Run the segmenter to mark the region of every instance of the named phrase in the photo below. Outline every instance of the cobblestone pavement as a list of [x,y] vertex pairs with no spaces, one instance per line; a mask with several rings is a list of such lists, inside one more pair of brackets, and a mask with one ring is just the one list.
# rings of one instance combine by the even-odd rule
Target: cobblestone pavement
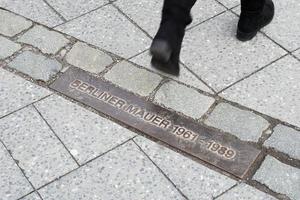
[[[281,199],[300,200],[300,11],[300,0],[275,0],[276,16],[271,25],[265,28],[251,42],[241,43],[234,38],[239,11],[238,0],[199,0],[193,9],[194,21],[189,27],[183,44],[181,73],[179,77],[172,77],[154,70],[150,65],[149,46],[159,23],[161,0],[97,0],[93,1],[75,0],[0,0],[0,200],[19,200],[132,199],[144,199],[247,200],[266,200]],[[190,119],[236,138],[262,150],[262,161],[251,169],[251,175],[242,180],[151,138],[145,137],[143,133],[129,128],[102,114],[49,88],[51,84],[70,67],[80,68],[133,93]]]

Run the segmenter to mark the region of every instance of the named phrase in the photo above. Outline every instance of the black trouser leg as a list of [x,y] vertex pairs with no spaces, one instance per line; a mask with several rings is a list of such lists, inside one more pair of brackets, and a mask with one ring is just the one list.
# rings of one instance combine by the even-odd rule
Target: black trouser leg
[[179,61],[180,53],[182,42],[185,32],[186,27],[192,20],[190,12],[196,0],[164,0],[164,3],[162,11],[162,17],[160,27],[157,33],[151,46],[150,51],[153,57],[152,62],[156,68],[171,74],[178,75],[179,71]]
[[258,12],[262,10],[265,4],[265,0],[241,0],[241,10],[244,11],[250,11],[254,12],[258,11]]
[[174,20],[179,23],[183,23],[186,25],[188,25],[191,21],[191,17],[190,12],[192,8],[196,1],[197,0],[164,0],[164,3],[162,13],[162,23],[167,20]]

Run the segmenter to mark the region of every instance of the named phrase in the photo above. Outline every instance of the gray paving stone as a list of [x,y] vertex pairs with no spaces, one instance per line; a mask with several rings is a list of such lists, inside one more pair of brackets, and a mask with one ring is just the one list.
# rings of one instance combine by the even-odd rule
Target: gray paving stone
[[241,42],[236,39],[236,26],[239,19],[231,13],[227,12],[198,26],[187,33],[184,40],[181,58],[183,62],[201,78],[216,90],[219,91],[229,85],[264,66],[286,53],[285,51],[280,48],[267,38],[260,34],[255,38],[248,42]]
[[12,74],[12,73],[5,71],[4,69],[0,69],[0,117],[2,117],[10,113],[44,97],[50,94],[51,94],[51,92],[45,89],[33,84],[32,83]]
[[53,180],[77,167],[75,162],[67,151],[33,107],[28,107],[0,120],[0,137],[7,146],[7,147],[11,152],[14,158],[19,161],[19,165],[24,171],[26,175],[35,187],[35,189]]
[[32,20],[46,25],[51,27],[59,24],[63,22],[63,20],[42,0],[21,0],[23,1],[17,0],[0,0],[0,7],[2,7],[26,17]]
[[285,194],[291,198],[292,200],[296,200],[300,199],[300,169],[295,168],[280,162],[276,159],[268,155],[260,168],[256,173],[253,178],[253,179],[258,181],[266,185],[272,190],[278,193]]
[[74,20],[56,28],[59,30],[94,45],[109,51],[117,54],[123,57],[128,58],[141,52],[147,48],[150,44],[150,39],[141,31],[129,21],[126,17],[119,13],[117,9],[110,5],[104,7]]
[[42,26],[37,25],[31,29],[18,39],[19,42],[30,44],[40,49],[43,53],[50,54],[56,54],[60,48],[61,48],[68,44],[69,40],[64,37],[65,36],[55,31],[51,31]]
[[122,127],[117,124],[99,116],[58,96],[52,96],[36,104],[37,107],[42,114],[56,133],[61,139],[80,164],[82,164],[109,150],[134,136],[134,133]]
[[20,50],[21,46],[20,45],[13,42],[1,36],[0,37],[0,59],[3,59],[10,56],[15,52],[19,50]]
[[300,126],[300,114],[299,110],[300,104],[300,89],[299,85],[300,75],[300,62],[291,56],[287,56],[282,59],[269,66],[263,70],[255,74],[230,88],[222,93],[221,96],[251,108],[260,112],[295,125]]
[[112,58],[103,52],[97,49],[91,47],[84,43],[80,42],[79,42],[75,44],[71,50],[67,55],[66,59],[68,63],[85,70],[94,73],[98,73],[104,70],[106,66],[110,65],[113,61]]
[[288,1],[282,0],[276,0],[278,1],[274,1],[276,12],[274,19],[271,24],[263,29],[264,32],[277,42],[282,45],[290,51],[295,50],[300,47],[300,33],[299,35],[300,29],[300,11],[299,13],[300,7],[300,2],[297,0],[292,0]]
[[28,193],[32,191],[33,189],[29,183],[23,175],[21,171],[16,164],[9,154],[6,150],[4,146],[0,142],[0,194],[1,200],[6,200],[17,199]]
[[[137,1],[133,0],[118,0],[115,4],[125,13],[141,27],[145,30],[152,36],[154,36],[159,27],[162,7],[164,2],[160,0],[141,0]],[[192,10],[193,20],[191,26],[195,25],[225,10],[222,6],[215,1],[205,0],[197,1],[194,6]]]
[[227,192],[215,200],[275,200],[277,199],[273,197],[256,189],[252,187],[242,183]]
[[213,93],[208,87],[193,74],[184,67],[182,65],[180,71],[180,76],[177,77],[177,76],[170,75],[159,70],[157,70],[151,66],[151,58],[150,53],[151,52],[147,51],[138,56],[131,59],[130,61],[131,61],[139,65],[151,70],[155,72],[173,79],[181,82],[199,89],[206,92]]
[[121,87],[129,90],[142,96],[148,96],[158,85],[161,82],[162,78],[158,75],[150,72],[144,69],[141,69],[127,62],[123,61],[114,66],[105,76],[106,79]]
[[69,20],[73,18],[77,17],[88,12],[97,8],[109,2],[108,0],[88,0],[90,1],[82,0],[75,0],[77,1],[71,0],[47,0],[48,3],[66,19]]
[[210,169],[200,164],[173,151],[142,137],[139,137],[134,139],[149,156],[158,166],[161,170],[162,169],[175,185],[191,200],[212,200],[216,196],[227,190],[237,182]]
[[45,81],[45,82],[49,80],[55,75],[62,69],[62,66],[57,60],[45,57],[45,56],[37,54],[34,53],[29,51],[25,51],[14,59],[13,61],[9,63],[9,66],[23,73],[28,75],[37,80],[41,80]]
[[209,108],[214,102],[215,100],[212,98],[201,94],[197,91],[193,89],[187,87],[183,85],[177,83],[173,81],[172,81],[165,83],[158,91],[155,96],[155,102],[162,104],[177,111],[181,112],[186,115],[195,118],[200,118]]
[[21,199],[22,200],[41,200],[39,196],[35,193],[33,193]]
[[[0,9],[0,22],[1,20],[0,27],[0,33],[7,36],[11,37],[19,33],[28,28],[32,25],[32,22],[29,21],[24,18],[21,17],[7,11],[3,10]],[[0,8],[1,6],[2,0],[0,0]]]
[[263,131],[267,129],[269,125],[268,121],[252,112],[243,110],[225,103],[221,103],[216,107],[205,122],[206,124],[230,133],[236,136],[242,140],[251,141],[257,142],[261,135]]
[[131,141],[115,150],[97,159],[85,166],[77,170],[40,190],[39,190],[44,200],[56,199],[63,200],[96,199],[122,199],[139,200],[144,199],[167,200],[184,199],[172,185],[147,158]]
[[265,143],[266,146],[274,148],[289,155],[291,157],[300,160],[300,131],[297,131],[293,129],[282,125],[279,125],[274,128],[274,131],[272,135]]

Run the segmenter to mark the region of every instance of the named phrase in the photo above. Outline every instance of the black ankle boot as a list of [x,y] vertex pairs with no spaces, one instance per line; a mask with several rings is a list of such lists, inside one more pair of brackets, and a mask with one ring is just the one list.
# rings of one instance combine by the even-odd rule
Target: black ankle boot
[[174,75],[179,76],[179,61],[180,53],[186,25],[179,22],[169,21],[165,21],[167,22],[162,23],[157,34],[156,35],[153,41],[150,50],[151,55],[152,53],[152,58],[151,62],[154,67],[164,72]]
[[241,41],[246,41],[250,40],[254,37],[255,37],[258,31],[272,21],[274,14],[274,5],[272,1],[273,0],[265,0],[264,4],[261,9],[255,10],[246,10],[248,9],[242,7],[241,12],[240,18],[238,24],[237,34],[237,38]]

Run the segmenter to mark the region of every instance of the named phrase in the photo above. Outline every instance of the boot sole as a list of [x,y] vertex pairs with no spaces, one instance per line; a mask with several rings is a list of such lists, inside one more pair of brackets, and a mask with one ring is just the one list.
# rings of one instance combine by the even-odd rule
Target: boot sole
[[152,66],[157,69],[165,73],[176,76],[179,76],[179,72],[180,72],[179,66],[176,66],[169,61],[165,62],[161,62],[163,61],[157,59],[154,57],[152,57],[151,62]]
[[[269,20],[265,23],[259,27],[259,29],[249,33],[244,32],[238,29],[237,32],[237,36],[236,34],[237,39],[243,42],[248,41],[252,39],[257,35],[258,31],[267,25],[270,24],[274,17],[274,12],[275,12],[274,10],[273,14]],[[274,4],[272,3],[273,11],[274,9]]]
[[156,60],[160,61],[164,63],[169,62],[167,61],[171,59],[170,58],[172,53],[172,51],[167,41],[163,40],[154,40],[150,48],[150,52],[153,57]]

